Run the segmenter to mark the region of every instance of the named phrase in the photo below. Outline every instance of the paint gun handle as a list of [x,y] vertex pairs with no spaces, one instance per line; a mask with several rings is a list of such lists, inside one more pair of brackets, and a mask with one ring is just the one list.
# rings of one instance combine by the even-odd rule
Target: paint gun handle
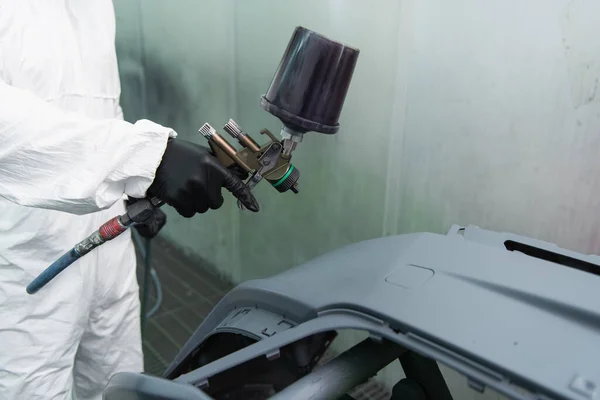
[[156,209],[164,205],[164,202],[156,198],[152,198],[150,199],[147,198],[143,199],[129,199],[126,213],[120,217],[123,224],[130,226],[136,224],[143,224],[149,221],[153,216]]

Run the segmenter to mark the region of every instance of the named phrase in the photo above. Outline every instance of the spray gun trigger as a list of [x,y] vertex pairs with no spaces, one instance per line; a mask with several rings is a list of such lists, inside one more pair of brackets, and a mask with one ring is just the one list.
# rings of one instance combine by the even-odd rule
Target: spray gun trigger
[[[274,142],[267,149],[258,160],[260,168],[251,175],[250,179],[246,182],[246,186],[252,191],[256,186],[263,178],[264,174],[268,173],[270,171],[276,166],[282,150],[282,145],[278,142]],[[242,203],[238,200],[237,204],[240,209],[245,209]]]

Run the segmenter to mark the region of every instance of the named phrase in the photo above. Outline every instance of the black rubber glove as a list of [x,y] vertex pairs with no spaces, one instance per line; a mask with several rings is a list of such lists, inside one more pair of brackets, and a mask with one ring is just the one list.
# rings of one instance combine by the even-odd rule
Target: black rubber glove
[[[150,239],[154,238],[160,231],[163,228],[167,221],[167,216],[160,208],[156,208],[153,213],[151,217],[143,224],[138,224],[134,225],[134,227],[142,237]],[[126,202],[127,207],[140,199],[129,198]]]
[[[244,180],[248,179],[249,175],[250,174],[236,164],[234,164],[231,166],[227,168],[234,173],[234,175],[238,177],[239,179]],[[211,154],[213,154],[212,151]]]
[[174,139],[169,141],[153,182],[147,192],[147,197],[156,197],[175,208],[180,215],[189,218],[198,213],[203,213],[209,209],[217,209],[221,207],[224,200],[221,193],[221,187],[225,188],[241,201],[247,209],[255,212],[259,211],[259,205],[252,193],[234,173],[226,168],[213,156],[208,148],[186,141]]

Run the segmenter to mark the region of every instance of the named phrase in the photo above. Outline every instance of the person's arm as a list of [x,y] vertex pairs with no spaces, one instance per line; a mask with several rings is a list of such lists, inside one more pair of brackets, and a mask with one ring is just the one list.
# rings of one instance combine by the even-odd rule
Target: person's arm
[[78,114],[65,112],[26,91],[7,85],[0,80],[0,197],[20,205],[57,210],[77,214],[84,214],[108,208],[126,195],[137,198],[144,197],[155,177],[155,173],[165,151],[168,138],[175,136],[175,131],[146,120],[132,124],[118,119],[104,120],[94,120]]

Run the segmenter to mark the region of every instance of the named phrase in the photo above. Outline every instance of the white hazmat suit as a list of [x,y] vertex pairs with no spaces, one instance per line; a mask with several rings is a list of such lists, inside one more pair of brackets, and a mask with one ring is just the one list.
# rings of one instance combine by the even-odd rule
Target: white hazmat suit
[[110,376],[118,371],[142,371],[143,367],[139,320],[138,288],[135,271],[135,256],[130,234],[126,233],[79,260],[36,294],[26,295],[25,286],[61,255],[107,220],[124,212],[123,194],[142,198],[153,179],[169,137],[175,135],[172,130],[148,121],[131,124],[123,121],[119,103],[120,87],[115,50],[115,20],[111,0],[0,0],[0,400],[70,399],[73,393],[77,399],[98,399]]

